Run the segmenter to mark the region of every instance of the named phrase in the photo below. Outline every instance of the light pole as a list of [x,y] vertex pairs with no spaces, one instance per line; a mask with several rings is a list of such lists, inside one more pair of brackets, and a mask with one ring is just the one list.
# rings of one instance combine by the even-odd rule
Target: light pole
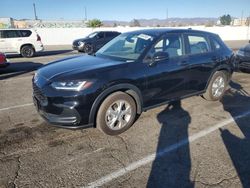
[[85,21],[87,21],[87,9],[85,5],[84,9],[85,15]]

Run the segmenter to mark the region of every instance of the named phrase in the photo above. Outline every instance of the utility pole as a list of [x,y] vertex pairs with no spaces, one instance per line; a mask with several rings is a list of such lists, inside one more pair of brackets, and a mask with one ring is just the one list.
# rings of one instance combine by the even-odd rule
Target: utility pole
[[242,9],[241,16],[241,23],[240,21],[241,27],[243,25],[243,21],[244,11]]
[[168,7],[166,10],[166,20],[168,20]]
[[168,7],[166,10],[166,23],[168,26]]
[[35,18],[35,20],[39,19],[37,18],[36,9],[35,3],[33,3],[33,7]]
[[247,39],[250,44],[250,33],[249,35],[250,29],[249,31],[250,25],[250,14],[249,12],[249,17],[247,19]]
[[87,21],[87,10],[85,5],[84,9],[85,17],[85,21]]

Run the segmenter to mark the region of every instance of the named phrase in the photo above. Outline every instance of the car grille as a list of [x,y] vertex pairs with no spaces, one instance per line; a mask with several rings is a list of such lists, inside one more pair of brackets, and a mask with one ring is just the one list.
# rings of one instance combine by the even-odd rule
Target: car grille
[[47,98],[48,97],[44,96],[44,95],[39,87],[35,86],[37,85],[33,83],[33,94],[36,99],[42,104],[40,105],[47,105],[47,101],[48,103]]

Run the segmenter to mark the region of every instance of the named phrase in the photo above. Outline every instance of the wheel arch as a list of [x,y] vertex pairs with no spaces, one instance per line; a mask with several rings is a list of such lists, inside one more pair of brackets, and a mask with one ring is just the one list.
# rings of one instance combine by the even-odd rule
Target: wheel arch
[[89,123],[93,123],[95,127],[95,121],[98,110],[103,101],[111,94],[115,92],[120,91],[124,92],[131,96],[134,100],[136,104],[136,108],[137,114],[140,114],[142,111],[143,102],[141,93],[139,89],[135,86],[131,84],[117,84],[119,85],[115,85],[105,90],[97,97],[92,106],[90,112],[89,119]]
[[227,73],[227,75],[228,81],[229,81],[233,72],[234,71],[227,66],[223,65],[222,65],[220,66],[219,66],[215,69],[213,71],[209,77],[209,78],[206,85],[205,90],[207,90],[209,84],[214,74],[219,71],[223,71]]
[[24,43],[26,44],[22,44],[19,49],[19,53],[21,53],[21,49],[25,46],[32,46],[32,47],[36,53],[36,50],[33,44],[29,43]]

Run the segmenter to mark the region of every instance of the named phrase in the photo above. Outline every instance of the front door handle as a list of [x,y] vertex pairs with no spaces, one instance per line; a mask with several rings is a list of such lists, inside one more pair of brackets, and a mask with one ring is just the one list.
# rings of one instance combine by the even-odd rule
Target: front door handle
[[0,42],[5,42],[5,40],[0,40]]

